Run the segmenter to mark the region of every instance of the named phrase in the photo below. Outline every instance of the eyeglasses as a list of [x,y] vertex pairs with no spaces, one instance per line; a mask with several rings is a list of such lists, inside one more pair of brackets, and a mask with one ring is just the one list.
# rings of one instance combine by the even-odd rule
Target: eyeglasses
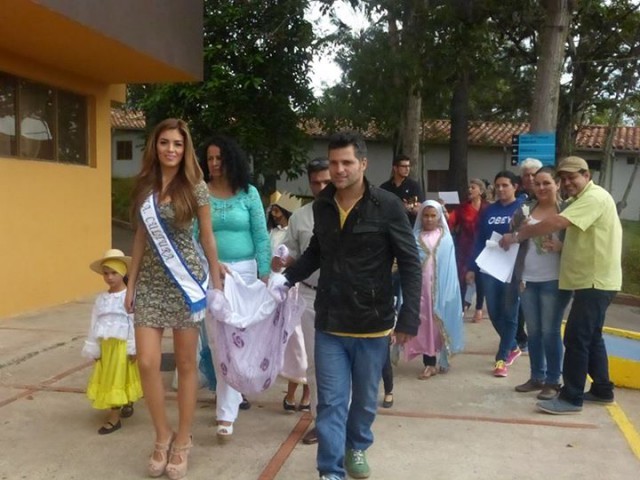
[[315,158],[308,162],[307,167],[311,169],[328,169],[329,165],[328,159],[322,158]]

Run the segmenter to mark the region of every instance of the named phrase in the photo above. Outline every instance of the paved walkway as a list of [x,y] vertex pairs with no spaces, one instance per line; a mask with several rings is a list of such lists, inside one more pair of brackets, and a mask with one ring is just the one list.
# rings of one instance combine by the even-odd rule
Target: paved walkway
[[[581,415],[558,417],[536,413],[534,394],[517,394],[512,388],[528,378],[528,357],[521,357],[503,380],[490,375],[496,336],[488,320],[478,324],[466,323],[467,351],[453,359],[451,372],[422,382],[415,378],[421,368],[419,362],[403,363],[396,369],[395,406],[379,414],[374,427],[376,440],[368,455],[375,480],[436,478],[457,479],[576,479],[625,480],[640,477],[640,391],[616,389],[617,402],[612,406],[586,405]],[[143,402],[137,403],[135,416],[124,421],[123,429],[109,436],[99,436],[96,432],[102,421],[102,413],[91,409],[84,393],[91,363],[79,357],[93,300],[89,298],[35,313],[0,320],[0,480],[88,479],[103,480],[145,478],[146,458],[152,446],[152,428]],[[239,416],[233,441],[223,446],[216,444],[213,422],[215,413],[209,392],[201,391],[194,427],[194,446],[189,479],[303,480],[315,478],[315,448],[298,442],[310,421],[309,416],[285,414],[280,407],[287,383],[281,381],[253,401],[253,407]],[[610,307],[610,321],[640,325],[640,310],[616,305]],[[176,417],[175,394],[168,393],[168,408],[173,421]],[[171,352],[171,337],[165,338],[164,351]],[[167,387],[170,382],[170,373],[164,374]]]

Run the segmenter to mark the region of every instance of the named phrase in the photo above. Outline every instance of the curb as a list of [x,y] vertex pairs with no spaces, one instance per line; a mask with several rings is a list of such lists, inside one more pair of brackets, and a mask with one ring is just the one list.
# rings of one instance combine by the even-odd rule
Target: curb
[[623,293],[618,293],[614,298],[612,303],[617,304],[628,306],[636,307],[640,307],[640,297],[634,295]]

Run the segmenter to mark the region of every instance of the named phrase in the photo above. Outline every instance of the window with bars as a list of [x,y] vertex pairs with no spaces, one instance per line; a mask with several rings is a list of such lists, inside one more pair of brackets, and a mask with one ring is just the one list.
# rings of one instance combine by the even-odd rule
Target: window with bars
[[82,165],[88,165],[88,128],[87,97],[0,72],[0,156],[41,160]]
[[116,141],[116,160],[133,160],[132,149],[132,141]]

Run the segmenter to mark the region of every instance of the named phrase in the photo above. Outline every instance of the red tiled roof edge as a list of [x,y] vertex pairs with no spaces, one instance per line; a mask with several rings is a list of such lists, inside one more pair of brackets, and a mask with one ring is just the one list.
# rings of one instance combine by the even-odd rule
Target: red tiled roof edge
[[[469,144],[474,146],[501,147],[510,147],[513,135],[529,132],[529,123],[519,123],[472,121],[469,125]],[[591,125],[578,126],[576,142],[576,147],[581,150],[603,150],[609,126]],[[143,111],[115,109],[111,109],[111,124],[114,129],[145,130],[145,119]],[[613,144],[614,149],[618,151],[634,152],[640,152],[640,127],[630,126],[620,126],[616,128]],[[428,143],[437,144],[445,144],[449,141],[451,126],[451,120],[428,120],[423,123],[422,140]],[[302,121],[302,126],[307,134],[315,138],[326,138],[329,134],[316,119]],[[367,140],[380,141],[388,139],[390,135],[382,131],[376,126],[375,122],[371,122],[367,128],[361,131]],[[340,128],[352,128],[348,121],[339,125]]]

